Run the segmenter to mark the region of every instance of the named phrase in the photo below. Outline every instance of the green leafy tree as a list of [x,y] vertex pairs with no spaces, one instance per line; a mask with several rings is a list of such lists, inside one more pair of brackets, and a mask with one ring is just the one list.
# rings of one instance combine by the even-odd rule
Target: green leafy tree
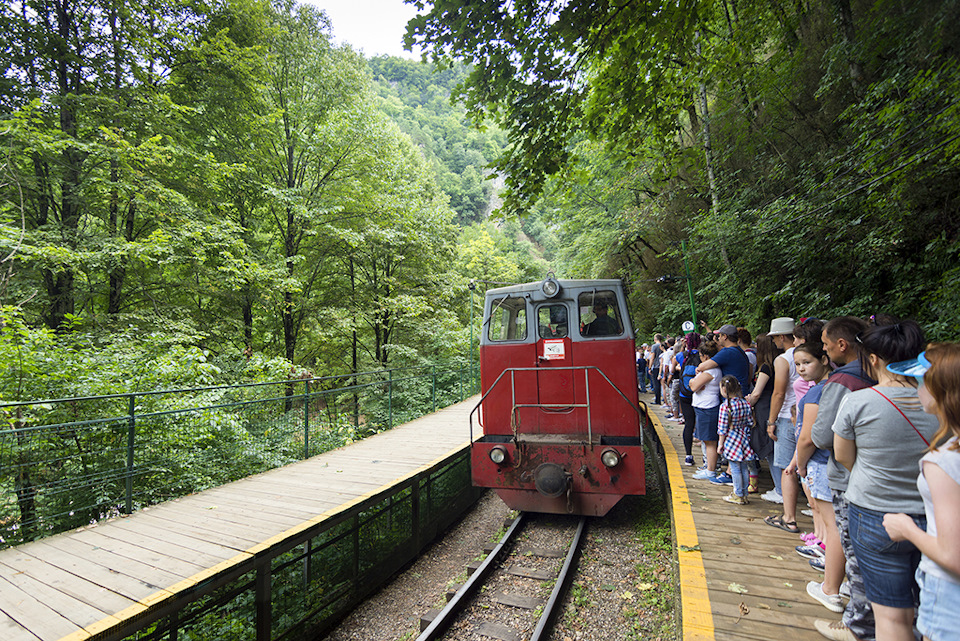
[[450,205],[457,213],[457,223],[464,224],[481,220],[490,212],[494,187],[489,178],[491,164],[505,144],[504,133],[495,127],[478,128],[471,125],[465,108],[453,98],[455,88],[465,77],[466,71],[462,65],[440,70],[424,63],[389,57],[377,57],[368,61],[381,98],[382,107],[423,150],[434,171],[437,182],[449,198]]
[[[9,91],[3,96],[4,110],[12,120],[5,129],[11,169],[23,196],[24,224],[28,232],[21,255],[35,273],[44,294],[42,317],[47,326],[57,329],[74,313],[94,310],[103,300],[108,314],[121,309],[127,256],[117,248],[152,230],[151,212],[142,212],[143,200],[167,191],[154,171],[169,152],[156,137],[169,106],[154,88],[170,58],[162,56],[177,47],[179,29],[195,16],[189,9],[161,2],[134,8],[123,3],[25,2],[3,8],[3,20],[13,39],[4,52]],[[96,264],[108,263],[105,275]],[[95,282],[88,280],[93,270],[98,273]]]

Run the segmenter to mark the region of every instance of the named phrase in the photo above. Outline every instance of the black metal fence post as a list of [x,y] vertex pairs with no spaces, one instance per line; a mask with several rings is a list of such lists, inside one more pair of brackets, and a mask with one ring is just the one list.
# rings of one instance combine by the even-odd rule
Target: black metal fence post
[[270,641],[271,637],[272,623],[271,619],[272,615],[272,574],[271,561],[267,559],[264,564],[257,568],[255,583],[256,641]]
[[133,512],[132,500],[133,490],[133,482],[135,451],[136,409],[136,394],[131,394],[128,398],[128,408],[129,416],[127,440],[127,453],[125,487],[125,513],[130,514]]
[[309,418],[310,391],[309,380],[305,380],[304,383],[304,452],[303,459],[309,458]]

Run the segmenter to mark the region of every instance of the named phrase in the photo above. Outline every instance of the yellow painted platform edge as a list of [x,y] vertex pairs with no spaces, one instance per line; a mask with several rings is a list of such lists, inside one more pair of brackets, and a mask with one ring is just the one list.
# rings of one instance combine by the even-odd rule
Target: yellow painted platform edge
[[[706,641],[715,639],[715,632],[702,555],[697,547],[699,543],[686,483],[680,465],[678,454],[657,416],[651,412],[650,416],[663,448],[670,487],[680,579],[683,639],[687,641],[692,639]],[[690,551],[683,551],[680,546],[685,546]]]
[[238,563],[246,560],[282,541],[322,522],[345,510],[357,505],[394,485],[400,484],[437,465],[470,445],[468,440],[441,456],[392,481],[340,505],[336,508],[326,511],[240,553],[231,558],[181,581],[165,589],[161,589],[116,614],[109,615],[98,621],[59,639],[59,641],[85,641],[121,624],[126,620],[144,612],[170,598],[176,597],[176,593],[191,587]]

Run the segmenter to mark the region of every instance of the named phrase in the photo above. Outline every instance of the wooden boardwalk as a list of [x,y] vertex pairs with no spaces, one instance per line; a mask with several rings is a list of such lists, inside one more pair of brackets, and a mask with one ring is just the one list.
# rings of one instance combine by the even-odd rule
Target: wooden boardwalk
[[269,547],[319,523],[466,447],[469,441],[468,414],[478,401],[476,397],[335,451],[230,484],[151,507],[140,512],[0,552],[0,641],[81,641],[111,629],[237,565],[242,564]]
[[[733,488],[691,479],[696,467],[683,466],[682,425],[665,419],[661,406],[650,406],[653,410],[655,426],[665,451],[672,501],[672,510],[679,560],[684,640],[817,640],[824,639],[814,628],[814,619],[839,620],[840,615],[829,611],[805,592],[808,581],[822,580],[822,574],[813,570],[793,549],[802,543],[799,536],[763,524],[763,517],[782,513],[780,507],[752,495],[747,506],[732,505],[722,500]],[[798,514],[798,525],[802,531],[812,530],[812,519]],[[761,480],[761,493],[773,487],[767,473]],[[695,460],[700,461],[699,445],[694,445]],[[652,395],[643,395],[642,400],[652,401]]]

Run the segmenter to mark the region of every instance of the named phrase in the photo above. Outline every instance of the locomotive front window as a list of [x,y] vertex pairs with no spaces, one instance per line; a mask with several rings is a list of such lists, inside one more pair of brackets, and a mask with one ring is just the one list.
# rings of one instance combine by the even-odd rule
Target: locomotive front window
[[527,335],[526,310],[526,299],[518,297],[505,297],[492,300],[490,317],[488,319],[488,338],[492,341],[501,341],[524,340]]
[[537,313],[539,333],[540,338],[563,338],[568,336],[568,324],[567,309],[565,305],[559,304],[540,306]]
[[578,305],[580,317],[579,322],[581,336],[590,337],[621,335],[623,331],[622,317],[615,292],[608,290],[600,290],[581,293],[578,298]]

